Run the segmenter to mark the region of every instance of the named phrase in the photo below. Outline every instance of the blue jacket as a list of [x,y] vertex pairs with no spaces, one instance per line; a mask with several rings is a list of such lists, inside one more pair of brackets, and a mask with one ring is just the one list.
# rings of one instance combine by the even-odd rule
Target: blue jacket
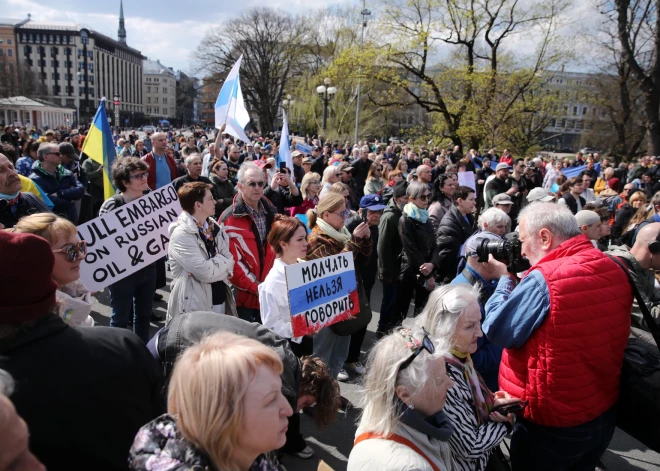
[[39,162],[34,166],[30,179],[34,181],[48,196],[54,205],[53,212],[70,220],[75,224],[77,221],[77,211],[75,205],[75,201],[79,200],[83,197],[85,190],[81,183],[77,180],[74,174],[60,165],[57,169],[55,177],[44,170]]
[[[491,342],[485,334],[477,340],[477,351],[471,357],[475,368],[480,374],[491,391],[498,391],[498,376],[503,348],[496,345]],[[486,281],[477,273],[468,266],[452,280],[451,284],[465,283],[470,284],[474,284],[464,275],[465,271],[469,271],[475,284],[480,282],[481,294],[479,301],[481,313],[481,322],[483,323],[485,319],[485,303],[492,295],[495,290],[497,283],[496,281],[490,282]]]

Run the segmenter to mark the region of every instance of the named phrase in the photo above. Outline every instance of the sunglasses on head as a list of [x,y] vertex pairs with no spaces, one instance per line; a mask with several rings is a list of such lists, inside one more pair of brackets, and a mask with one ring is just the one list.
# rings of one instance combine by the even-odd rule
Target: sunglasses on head
[[434,345],[429,336],[429,334],[425,328],[422,328],[424,336],[421,342],[417,339],[414,338],[410,329],[405,329],[403,328],[398,330],[399,334],[403,336],[407,341],[413,353],[399,366],[399,372],[408,367],[423,350],[426,350],[429,354],[433,354],[435,350]]
[[262,188],[265,186],[265,182],[261,181],[253,182],[255,181],[251,181],[246,183],[249,187],[254,188]]
[[65,245],[62,248],[51,251],[54,253],[65,253],[68,261],[73,263],[81,256],[85,256],[87,252],[87,242],[83,240],[78,243]]

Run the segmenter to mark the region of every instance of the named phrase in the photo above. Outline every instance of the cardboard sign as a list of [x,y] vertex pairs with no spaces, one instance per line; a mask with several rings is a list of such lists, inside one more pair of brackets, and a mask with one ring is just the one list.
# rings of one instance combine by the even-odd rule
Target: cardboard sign
[[301,143],[296,143],[295,149],[307,155],[311,154],[312,150],[312,146],[308,146],[308,145]]
[[471,172],[457,172],[458,181],[459,186],[467,186],[471,188],[476,191],[475,177],[474,173],[470,171]]
[[91,292],[98,291],[134,273],[167,255],[169,239],[168,226],[176,220],[182,211],[175,188],[170,184],[101,216],[78,227],[78,237],[87,242],[88,252],[81,266],[81,279]]
[[360,312],[357,285],[352,253],[342,253],[336,255],[302,263],[286,265],[285,272],[290,310],[292,314],[292,322],[293,336],[297,337],[317,332],[323,328],[344,320]]

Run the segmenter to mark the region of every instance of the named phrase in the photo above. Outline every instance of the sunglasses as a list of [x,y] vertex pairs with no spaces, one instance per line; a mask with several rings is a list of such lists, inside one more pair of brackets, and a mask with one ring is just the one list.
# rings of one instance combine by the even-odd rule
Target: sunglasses
[[80,255],[84,257],[87,252],[87,242],[83,240],[78,243],[73,244],[69,244],[58,249],[51,251],[54,253],[65,253],[68,261],[72,263],[78,259]]
[[129,178],[131,179],[142,180],[148,177],[149,173],[150,172],[144,172],[133,175],[132,174]]
[[52,152],[47,155],[55,155],[59,156],[63,155],[59,152]]
[[418,197],[421,201],[427,201],[430,195],[428,194],[424,194]]
[[316,185],[320,184],[320,181],[316,180],[312,181],[311,182],[310,180],[309,185]]
[[[422,351],[426,350],[429,354],[433,354],[435,350],[434,345],[430,338],[428,333],[425,328],[422,328],[424,336],[421,342],[413,352],[411,356],[402,363],[399,367],[399,372],[407,368],[415,359]],[[403,336],[408,340],[410,340],[408,335],[409,331],[408,329],[399,329],[399,333]]]
[[251,181],[246,183],[249,187],[254,188],[262,188],[265,186],[265,182],[261,181],[253,182],[255,181]]

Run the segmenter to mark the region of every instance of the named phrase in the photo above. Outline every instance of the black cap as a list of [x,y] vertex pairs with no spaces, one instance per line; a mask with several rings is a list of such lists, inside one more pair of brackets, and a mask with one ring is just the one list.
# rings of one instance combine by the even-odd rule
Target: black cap
[[393,197],[397,198],[406,195],[407,188],[408,186],[408,182],[404,180],[402,180],[398,182],[393,186]]
[[78,159],[78,155],[75,151],[75,149],[73,145],[67,142],[62,142],[59,146],[59,151],[60,153],[72,158],[77,159]]

